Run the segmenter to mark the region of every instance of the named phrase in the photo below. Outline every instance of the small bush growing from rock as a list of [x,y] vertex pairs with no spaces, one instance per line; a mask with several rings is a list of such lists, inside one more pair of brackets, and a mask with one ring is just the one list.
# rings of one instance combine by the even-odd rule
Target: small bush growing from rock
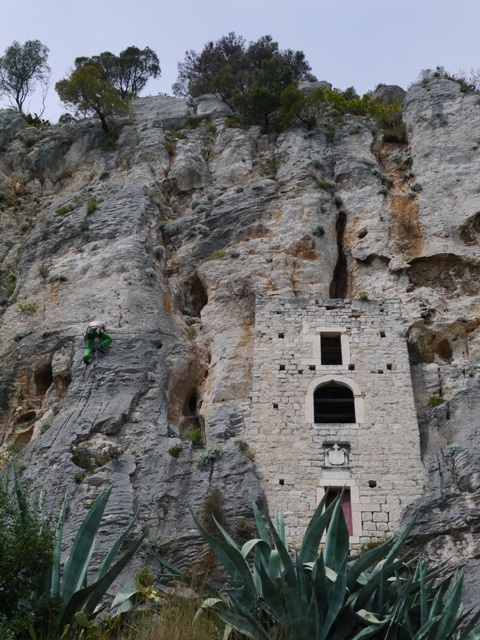
[[15,272],[11,271],[8,275],[6,285],[4,291],[6,297],[10,297],[14,292],[16,286],[16,282],[17,278]]
[[33,304],[19,304],[18,312],[22,314],[26,314],[31,315],[36,313],[37,311],[37,307]]
[[94,196],[87,201],[87,215],[91,214],[97,209],[99,202]]
[[69,205],[64,205],[56,209],[56,214],[59,215],[64,215],[71,212],[71,206]]
[[162,245],[156,245],[158,246],[154,247],[153,252],[156,257],[162,257],[165,255],[166,251],[165,247]]
[[168,452],[172,457],[177,458],[179,457],[183,449],[182,445],[178,444],[169,448]]
[[246,442],[242,441],[238,441],[238,447],[241,453],[243,453],[246,457],[252,461],[256,460],[255,459],[256,453],[254,449],[249,446]]
[[193,456],[193,462],[195,466],[199,469],[204,471],[211,469],[215,461],[220,460],[223,455],[223,447],[217,443],[213,443],[208,445],[205,451],[198,453]]
[[197,445],[202,445],[203,443],[203,438],[202,433],[200,428],[195,428],[182,436],[182,440],[188,440],[192,442],[192,444]]
[[431,395],[429,398],[428,403],[430,407],[436,407],[444,403],[445,402],[445,398],[439,395]]
[[213,260],[217,260],[222,259],[226,257],[226,251],[224,250],[217,250],[212,254],[212,258]]

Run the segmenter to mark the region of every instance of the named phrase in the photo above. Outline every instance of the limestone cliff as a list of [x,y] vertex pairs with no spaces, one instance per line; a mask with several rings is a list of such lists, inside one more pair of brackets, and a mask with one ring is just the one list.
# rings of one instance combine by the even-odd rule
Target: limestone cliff
[[[19,451],[35,483],[46,488],[54,509],[66,488],[71,492],[71,531],[102,484],[114,482],[106,539],[140,507],[140,526],[149,528],[148,544],[186,564],[196,557],[200,545],[186,504],[200,513],[219,488],[224,519],[240,534],[249,528],[250,498],[261,499],[262,488],[255,474],[255,465],[239,444],[250,411],[255,295],[293,297],[399,299],[411,348],[412,369],[424,462],[429,479],[423,498],[408,508],[419,512],[416,534],[430,556],[467,566],[467,579],[474,585],[476,570],[480,460],[477,451],[480,330],[478,294],[480,222],[479,152],[480,95],[463,93],[455,81],[436,79],[409,88],[404,100],[405,143],[388,132],[375,132],[363,118],[348,118],[333,136],[296,127],[276,137],[225,126],[228,107],[211,96],[192,103],[164,96],[136,100],[132,119],[118,120],[119,138],[114,148],[107,148],[100,125],[91,120],[41,131],[28,127],[11,111],[0,112],[1,333],[0,440],[4,459]],[[85,369],[81,359],[85,324],[96,317],[105,320],[114,341],[111,350]],[[206,443],[222,442],[222,458],[204,470],[194,465],[195,446],[183,436],[200,428]],[[436,408],[429,405],[431,395],[447,400]],[[472,588],[468,597],[479,606],[480,598]],[[149,561],[138,557],[137,567]]]

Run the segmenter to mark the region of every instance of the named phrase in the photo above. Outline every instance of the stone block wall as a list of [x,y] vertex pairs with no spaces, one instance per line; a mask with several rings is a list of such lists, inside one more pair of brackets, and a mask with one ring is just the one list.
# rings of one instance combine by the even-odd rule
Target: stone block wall
[[[425,472],[420,456],[419,433],[413,397],[407,346],[402,323],[400,302],[393,300],[378,301],[346,300],[307,300],[272,298],[257,298],[256,309],[251,415],[246,424],[245,438],[256,453],[255,464],[267,498],[270,511],[281,509],[284,513],[289,535],[295,540],[300,540],[312,514],[326,488],[347,489],[346,508],[351,511],[350,536],[351,544],[360,544],[390,535],[397,528],[403,508],[423,493]],[[313,395],[318,388],[332,383],[349,388],[354,397],[355,421],[350,423],[315,423]],[[322,364],[321,334],[338,335],[341,342],[341,364]]]

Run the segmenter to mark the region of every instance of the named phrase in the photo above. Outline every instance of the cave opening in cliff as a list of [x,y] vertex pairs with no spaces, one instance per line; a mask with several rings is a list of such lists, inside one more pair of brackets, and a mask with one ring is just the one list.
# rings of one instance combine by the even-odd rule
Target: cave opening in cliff
[[203,283],[197,273],[186,283],[185,294],[185,302],[187,307],[191,310],[191,314],[195,316],[200,316],[202,309],[208,302],[208,293]]
[[187,395],[185,399],[182,412],[185,417],[192,417],[196,415],[197,411],[197,403],[198,399],[196,390],[192,390]]
[[51,363],[46,363],[35,370],[34,375],[34,381],[37,395],[44,396],[52,384],[53,382],[53,376]]
[[346,255],[344,249],[344,235],[346,224],[346,215],[343,210],[339,210],[336,224],[337,240],[337,262],[334,271],[332,280],[329,289],[329,298],[345,298],[347,294],[348,284],[347,261]]

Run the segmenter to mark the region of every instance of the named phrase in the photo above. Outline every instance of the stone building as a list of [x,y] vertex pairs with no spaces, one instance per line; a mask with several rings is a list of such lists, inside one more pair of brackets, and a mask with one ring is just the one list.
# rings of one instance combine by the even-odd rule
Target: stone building
[[402,512],[408,504],[422,495],[425,482],[425,470],[421,461],[418,427],[414,403],[407,346],[403,328],[400,302],[395,300],[378,301],[333,299],[313,300],[257,298],[256,311],[251,418],[247,426],[247,441],[256,452],[256,468],[265,491],[270,512],[282,509],[289,534],[295,540],[300,540],[312,514],[327,487],[331,497],[345,487],[344,508],[352,544],[360,544],[389,535],[397,528]]

